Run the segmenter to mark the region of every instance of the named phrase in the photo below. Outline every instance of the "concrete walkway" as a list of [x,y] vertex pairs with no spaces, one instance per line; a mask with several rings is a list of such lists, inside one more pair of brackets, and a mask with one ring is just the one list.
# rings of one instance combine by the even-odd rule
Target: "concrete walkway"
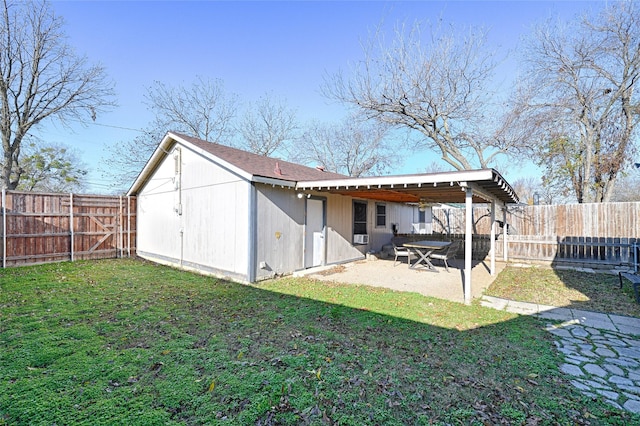
[[584,394],[590,397],[602,397],[610,404],[620,409],[640,413],[640,319],[636,318],[528,303],[518,302],[487,296],[483,296],[480,301],[483,306],[526,315],[533,315],[555,322],[547,324],[546,329],[555,336],[557,349],[563,354],[565,362],[560,366],[560,370],[570,377],[570,382]]

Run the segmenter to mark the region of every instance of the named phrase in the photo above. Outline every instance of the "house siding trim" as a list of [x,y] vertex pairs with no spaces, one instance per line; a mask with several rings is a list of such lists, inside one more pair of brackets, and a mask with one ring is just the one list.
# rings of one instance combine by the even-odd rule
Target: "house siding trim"
[[255,282],[257,275],[257,206],[257,190],[254,183],[252,182],[249,189],[248,200],[249,205],[248,212],[248,222],[249,226],[248,235],[248,268],[247,275],[250,282]]

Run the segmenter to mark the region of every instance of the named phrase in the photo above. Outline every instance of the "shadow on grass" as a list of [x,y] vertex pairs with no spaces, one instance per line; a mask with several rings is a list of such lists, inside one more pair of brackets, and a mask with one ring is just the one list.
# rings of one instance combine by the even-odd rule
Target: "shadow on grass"
[[403,293],[360,286],[347,286],[302,279],[277,280],[252,287],[195,275],[148,263],[122,260],[40,266],[0,271],[0,340],[3,346],[0,361],[0,423],[69,424],[88,422],[95,424],[199,424],[225,422],[233,424],[405,424],[455,423],[516,424],[585,424],[596,417],[601,424],[628,424],[639,419],[598,402],[587,401],[558,374],[558,359],[550,339],[535,319]]

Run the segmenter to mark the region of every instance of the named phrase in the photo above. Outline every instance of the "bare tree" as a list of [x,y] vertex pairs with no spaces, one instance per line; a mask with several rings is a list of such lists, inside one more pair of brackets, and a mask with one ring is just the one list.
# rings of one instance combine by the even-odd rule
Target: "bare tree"
[[385,138],[389,134],[386,126],[374,123],[367,123],[351,117],[338,124],[328,124],[312,123],[304,133],[297,144],[292,159],[298,162],[322,167],[329,171],[356,177],[377,174],[382,174],[398,162],[398,155],[389,147]]
[[226,92],[222,80],[216,79],[212,80],[198,76],[190,86],[169,86],[161,82],[156,81],[147,91],[145,102],[148,107],[155,115],[155,119],[150,127],[154,129],[172,130],[177,131],[205,140],[222,144],[229,144],[233,130],[232,121],[236,114],[238,106],[237,96]]
[[101,168],[101,173],[103,177],[110,182],[110,186],[114,193],[126,191],[132,184],[166,133],[170,129],[154,128],[150,128],[140,131],[140,134],[131,140],[115,143],[108,147],[108,152]]
[[89,65],[85,56],[78,56],[66,42],[63,30],[63,20],[55,15],[46,2],[36,1],[16,1],[4,0],[0,7],[0,129],[3,150],[1,179],[3,187],[14,190],[19,184],[24,170],[19,167],[22,142],[32,129],[46,119],[57,119],[64,123],[69,119],[95,118],[98,113],[114,105],[112,84],[108,81],[103,67]]
[[146,89],[145,102],[148,108],[154,115],[153,121],[132,140],[120,142],[111,147],[109,155],[105,162],[106,167],[102,174],[113,182],[113,187],[119,190],[128,188],[141,170],[167,131],[176,131],[208,141],[230,145],[233,132],[233,121],[238,105],[237,95],[226,93],[222,80],[197,77],[190,86],[169,86],[158,81]]
[[238,133],[242,138],[237,147],[263,156],[269,156],[278,151],[286,150],[286,143],[292,141],[297,127],[296,120],[296,114],[294,110],[286,106],[285,100],[275,99],[272,95],[266,94],[257,101],[255,105],[249,104],[244,115],[237,125]]
[[545,180],[546,185],[571,187],[578,202],[607,202],[611,197],[619,174],[629,163],[635,148],[633,141],[640,115],[636,86],[640,77],[640,12],[635,2],[618,2],[606,7],[596,17],[586,16],[566,27],[561,24],[548,23],[538,28],[528,46],[526,60],[527,67],[516,108],[521,128],[527,128],[537,152],[538,164],[546,167]]
[[517,146],[518,140],[513,141],[507,127],[499,119],[500,115],[491,104],[491,82],[495,68],[494,55],[487,47],[485,30],[458,31],[455,27],[443,32],[439,28],[425,36],[417,22],[410,28],[399,26],[391,43],[387,43],[379,31],[370,43],[364,46],[364,58],[353,66],[349,76],[338,73],[326,79],[323,88],[324,95],[355,107],[368,117],[393,126],[413,130],[421,135],[421,146],[440,151],[443,160],[458,170],[488,167],[498,156]]
[[23,146],[23,152],[19,166],[22,172],[22,178],[16,189],[30,191],[55,192],[77,192],[85,188],[84,179],[87,173],[86,167],[79,159],[75,151],[63,144],[51,144],[35,140],[31,140]]
[[621,176],[614,190],[610,201],[615,202],[635,202],[640,201],[640,170],[636,167],[632,167],[632,170],[626,170]]

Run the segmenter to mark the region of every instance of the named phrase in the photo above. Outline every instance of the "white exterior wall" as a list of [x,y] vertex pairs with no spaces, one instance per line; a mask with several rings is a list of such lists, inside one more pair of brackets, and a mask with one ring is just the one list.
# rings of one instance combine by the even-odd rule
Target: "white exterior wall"
[[174,165],[172,157],[168,157],[166,161],[158,167],[153,176],[138,195],[137,204],[137,252],[144,258],[148,254],[170,259],[180,259],[180,235],[181,223],[180,218],[175,211],[178,201],[178,195],[175,189],[175,180]]
[[[351,197],[336,195],[329,195],[327,211],[327,241],[328,245],[327,256],[327,263],[333,263],[360,258],[369,250],[380,251],[383,245],[388,244],[393,236],[392,227],[394,223],[398,225],[399,233],[411,233],[414,207],[404,204],[355,199]],[[367,233],[369,237],[369,245],[353,245],[353,201],[367,202]],[[376,227],[376,204],[384,204],[386,208],[386,225],[382,227]]]
[[257,193],[256,254],[257,269],[256,274],[257,279],[270,277],[276,274],[290,273],[303,268],[303,248],[306,198],[299,198],[294,190],[262,184],[256,184]]
[[[393,236],[393,231],[392,224],[397,224],[398,234],[407,233],[411,233],[413,220],[414,209],[417,210],[415,207],[405,204],[386,202],[369,201],[367,208],[368,220],[368,226],[370,238],[369,250],[380,251],[385,244],[389,244]],[[376,204],[382,204],[386,206],[386,225],[383,227],[376,227]]]
[[345,196],[329,194],[318,194],[327,198],[327,223],[326,242],[327,246],[326,255],[326,263],[335,263],[358,259],[362,258],[367,250],[367,245],[352,246],[353,230],[353,198]]
[[174,160],[174,151],[168,155],[138,195],[138,252],[149,259],[241,280],[248,281],[249,243],[249,204],[250,184],[242,178],[216,165],[193,151],[181,146],[180,150],[181,164],[178,170]]

